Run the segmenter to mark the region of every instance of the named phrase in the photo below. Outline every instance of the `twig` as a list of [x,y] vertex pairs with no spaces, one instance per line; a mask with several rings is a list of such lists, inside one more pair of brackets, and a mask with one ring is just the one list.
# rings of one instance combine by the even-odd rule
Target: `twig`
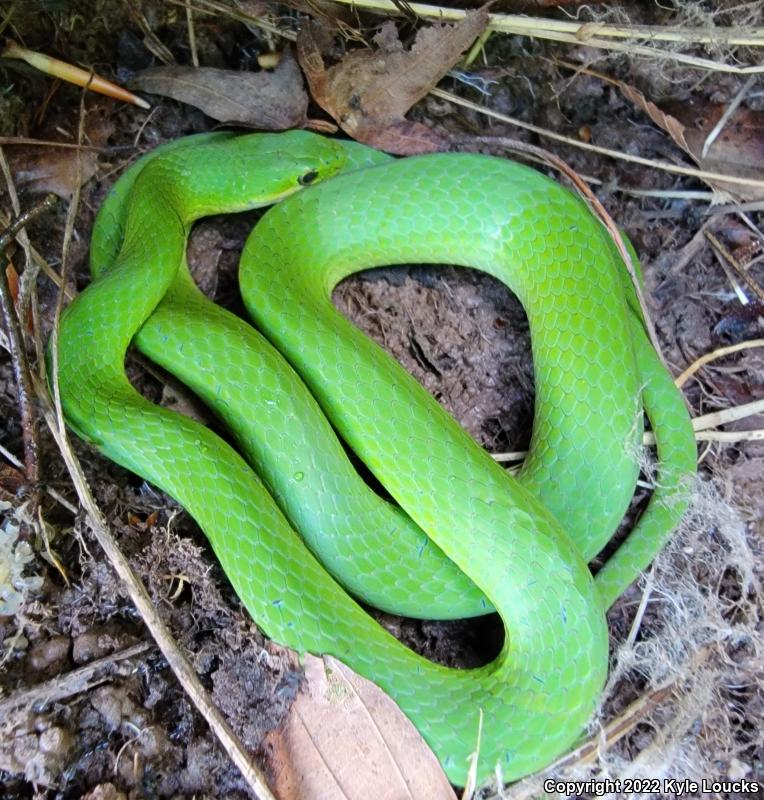
[[[491,13],[489,26],[494,30],[515,34],[535,36],[539,31],[551,33],[562,33],[573,36],[581,44],[588,44],[594,38],[645,39],[651,41],[678,42],[690,44],[717,44],[722,43],[732,46],[764,46],[764,28],[749,28],[743,29],[714,27],[712,31],[682,26],[617,25],[599,22],[591,23],[518,15]],[[446,21],[457,21],[465,16],[465,12],[454,8],[407,2],[407,8],[417,16]],[[370,8],[394,12],[397,7],[389,0],[334,0],[341,3],[354,5],[359,8]]]
[[[692,56],[661,48],[620,42],[613,39],[643,39],[653,42],[680,42],[688,44],[717,44],[723,41],[732,46],[739,45],[754,47],[764,46],[764,28],[749,29],[745,32],[716,27],[711,32],[678,26],[620,26],[601,23],[585,23],[517,15],[489,14],[488,30],[616,51],[655,58],[671,59],[692,67],[736,74],[752,74],[764,72],[764,67],[758,65],[741,67]],[[466,16],[465,10],[408,2],[405,9],[422,18],[443,22],[458,22]],[[391,0],[335,0],[340,3],[360,8],[397,15],[401,13],[400,8]]]
[[33,505],[37,507],[39,503],[38,487],[39,481],[39,446],[37,438],[36,421],[32,405],[33,390],[20,319],[16,312],[13,298],[7,277],[5,252],[12,239],[33,219],[52,208],[57,199],[55,195],[47,195],[44,199],[27,211],[17,217],[0,237],[0,305],[6,330],[17,393],[24,451],[24,466],[26,479],[30,485]]
[[692,419],[692,426],[694,431],[706,431],[710,428],[747,418],[764,413],[764,400],[758,400],[706,414]]
[[[692,424],[696,441],[715,441],[733,443],[744,441],[756,441],[764,439],[764,430],[719,431],[710,429],[714,426],[725,424],[758,415],[764,412],[764,400],[759,400],[692,418]],[[527,450],[492,454],[492,458],[499,463],[514,462],[519,462],[525,459],[528,454]],[[655,437],[653,431],[644,431],[642,445],[651,446],[655,445]]]
[[632,648],[639,632],[645,612],[654,588],[655,567],[654,563],[647,574],[644,587],[641,594],[640,602],[625,643],[626,647]]
[[764,346],[764,339],[752,339],[737,344],[719,348],[698,358],[675,379],[675,384],[681,389],[685,382],[701,368],[707,364],[721,357],[749,348],[760,347]]
[[9,719],[12,714],[27,708],[53,703],[87,691],[105,682],[118,673],[118,662],[134,658],[152,649],[153,645],[147,642],[142,642],[102,658],[69,672],[62,676],[58,676],[28,689],[15,693],[0,703],[0,719]]
[[705,236],[716,253],[722,258],[725,263],[730,265],[753,293],[760,301],[764,301],[764,290],[743,267],[737,260],[710,231],[706,231]]
[[70,149],[75,149],[94,152],[103,152],[105,148],[96,146],[48,140],[43,140],[25,137],[16,137],[0,136],[0,145],[29,145]]
[[[45,419],[57,444],[69,472],[81,505],[85,511],[90,529],[128,593],[145,624],[187,695],[205,719],[227,753],[239,770],[258,800],[276,800],[269,788],[264,775],[251,761],[242,743],[215,706],[200,681],[193,667],[174,640],[143,585],[131,568],[127,559],[112,536],[91,492],[80,463],[70,446],[65,427],[58,380],[58,334],[60,317],[63,305],[63,293],[60,291],[54,317],[54,324],[50,342],[51,368],[49,379],[52,387],[53,405],[43,381],[36,382],[36,388]],[[68,264],[68,248],[79,196],[79,184],[78,180],[67,217],[62,257],[62,284],[65,284]],[[81,105],[79,138],[82,137],[84,116]]]
[[747,80],[727,107],[721,117],[708,134],[704,142],[701,153],[701,158],[706,159],[709,150],[742,102],[745,96],[757,78],[757,75],[751,75]]
[[186,12],[186,16],[188,35],[191,58],[193,66],[197,68],[199,67],[199,62],[196,42],[193,15],[193,11],[191,7],[190,0],[185,0]]
[[757,429],[753,430],[731,431],[715,431],[707,430],[695,432],[695,441],[718,442],[732,444],[748,441],[764,441],[764,429]]
[[[34,267],[40,269],[55,285],[60,287],[61,283],[60,277],[37,250],[27,241],[22,241],[22,245],[28,253]],[[8,226],[12,220],[0,210],[0,225]],[[69,300],[73,299],[74,292],[67,288],[65,297]],[[22,238],[21,233],[18,238],[21,242]]]
[[48,194],[32,208],[16,217],[0,235],[0,255],[2,255],[12,240],[19,232],[23,228],[38,216],[49,210],[54,206],[58,199],[55,194]]
[[430,91],[431,95],[514,126],[531,131],[541,136],[579,148],[611,157],[616,159],[640,164],[671,173],[685,175],[711,181],[725,182],[764,189],[764,180],[741,177],[697,169],[632,155],[608,148],[602,147],[581,141],[487,108],[445,90],[435,88]]

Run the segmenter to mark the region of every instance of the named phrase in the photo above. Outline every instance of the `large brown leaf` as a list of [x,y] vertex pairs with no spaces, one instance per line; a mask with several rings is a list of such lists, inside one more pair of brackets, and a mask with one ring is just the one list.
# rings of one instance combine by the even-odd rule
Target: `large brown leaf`
[[[11,171],[18,186],[31,193],[53,193],[65,200],[71,197],[76,188],[86,183],[96,174],[98,155],[97,150],[89,149],[78,150],[71,148],[62,148],[34,145],[10,145],[8,149]],[[106,115],[93,110],[86,116],[83,142],[95,148],[104,147],[114,127]]]
[[[666,107],[684,126],[684,136],[687,151],[704,170],[736,176],[764,180],[764,112],[739,107],[731,116],[704,156],[703,149],[708,134],[712,131],[726,109],[725,105],[709,104],[674,104]],[[726,191],[741,200],[752,201],[764,199],[764,189],[726,182],[715,181],[715,187]]]
[[227,123],[236,123],[259,129],[275,131],[304,126],[306,119],[308,101],[299,68],[293,57],[286,50],[280,62],[273,71],[241,72],[211,68],[175,67],[162,67],[146,70],[137,75],[130,84],[134,89],[165,96],[196,107],[215,120]]
[[403,155],[441,150],[447,146],[447,139],[421,123],[406,121],[405,113],[432,89],[476,38],[484,31],[488,21],[488,13],[483,9],[470,13],[456,25],[434,25],[420,29],[410,50],[403,49],[393,21],[386,22],[374,38],[375,48],[352,50],[341,62],[326,68],[320,44],[320,30],[315,23],[309,23],[301,30],[297,44],[299,61],[304,71],[314,98],[339,124],[345,132],[357,140],[392,153]]
[[[718,136],[704,154],[703,149],[707,138],[725,112],[726,106],[695,101],[663,103],[660,107],[631,85],[590,69],[579,69],[576,65],[561,63],[616,86],[627,99],[649,116],[652,121],[670,135],[674,142],[691,157],[705,171],[740,177],[764,180],[764,113],[739,107],[731,116]],[[742,201],[760,200],[764,195],[760,188],[722,181],[707,179],[712,188],[725,191]]]
[[332,657],[318,658],[308,655],[305,660],[305,682],[284,723],[266,737],[265,748],[272,788],[281,800],[439,800],[455,800],[455,795],[436,758],[414,727],[388,695]]

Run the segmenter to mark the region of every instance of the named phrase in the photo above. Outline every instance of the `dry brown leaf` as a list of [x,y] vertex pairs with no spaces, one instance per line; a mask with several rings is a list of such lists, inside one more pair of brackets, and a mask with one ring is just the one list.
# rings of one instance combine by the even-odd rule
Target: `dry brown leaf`
[[79,168],[76,151],[69,149],[58,149],[20,148],[11,156],[11,166],[17,185],[32,193],[46,193],[51,192],[66,200],[70,198],[78,183],[82,185],[95,175],[97,164],[97,154],[92,151],[81,152]]
[[[671,137],[703,170],[749,178],[764,179],[764,113],[742,108],[737,109],[703,156],[703,148],[707,137],[727,109],[724,105],[700,105],[693,103],[667,103],[662,110],[633,87],[615,80],[616,85],[629,100],[646,112],[653,122],[667,132]],[[708,181],[712,188],[725,191],[743,201],[751,201],[763,199],[761,189],[717,181]]]
[[177,67],[160,67],[143,71],[132,80],[131,87],[149,93],[163,95],[196,107],[215,120],[226,123],[235,123],[263,130],[277,131],[303,126],[306,122],[308,100],[298,65],[287,50],[275,70],[252,73],[209,68]]
[[[706,139],[726,110],[724,105],[711,104],[699,107],[691,103],[669,107],[677,119],[687,125],[684,132],[688,152],[704,170],[749,178],[764,180],[764,113],[740,107],[732,114],[719,135],[713,142],[704,157],[702,152]],[[743,201],[754,201],[764,199],[761,189],[734,184],[717,182],[715,188],[724,190]]]
[[[764,113],[740,108],[733,113],[720,134],[710,146],[706,155],[702,153],[706,139],[726,110],[725,105],[700,105],[696,103],[667,103],[660,108],[635,87],[596,71],[564,62],[559,63],[614,85],[636,106],[645,112],[653,122],[669,134],[675,143],[689,155],[702,170],[736,176],[764,180]],[[753,201],[762,199],[762,189],[717,181],[707,181],[712,188],[725,191],[742,201]]]
[[685,139],[685,126],[671,114],[663,111],[643,94],[635,88],[621,81],[614,81],[623,94],[635,105],[640,108],[651,118],[653,122],[667,132],[679,147],[691,154]]
[[355,49],[336,65],[326,68],[319,43],[321,31],[315,22],[305,25],[298,36],[298,58],[307,78],[313,97],[339,124],[346,133],[357,140],[395,154],[404,155],[442,150],[448,145],[447,139],[423,124],[405,120],[406,112],[432,89],[448,70],[455,65],[461,55],[485,29],[488,21],[488,13],[483,9],[470,13],[456,25],[434,25],[420,29],[411,50],[403,49],[393,21],[385,22],[374,39],[375,49]]
[[[32,193],[53,193],[65,200],[69,200],[78,185],[83,185],[95,175],[97,167],[98,153],[93,150],[83,150],[25,145],[11,145],[8,150],[11,171],[18,186]],[[92,113],[86,118],[85,142],[95,147],[103,147],[114,128],[105,114]]]
[[4,462],[0,461],[0,500],[7,502],[13,501],[26,482],[25,475],[21,471],[10,465]]
[[455,800],[455,795],[436,758],[414,727],[388,695],[332,657],[318,658],[308,655],[304,662],[306,680],[284,723],[266,737],[264,747],[272,781],[271,786],[280,800],[414,800]]

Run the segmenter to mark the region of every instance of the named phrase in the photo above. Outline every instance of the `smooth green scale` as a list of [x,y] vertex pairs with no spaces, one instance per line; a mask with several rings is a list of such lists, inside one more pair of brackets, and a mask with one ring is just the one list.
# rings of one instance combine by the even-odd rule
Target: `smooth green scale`
[[[128,341],[148,319],[162,345],[162,316],[172,317],[172,303],[198,317],[207,311],[184,275],[183,247],[189,223],[200,214],[239,209],[292,191],[313,169],[327,177],[349,155],[317,136],[293,134],[206,141],[203,146],[176,146],[147,166],[98,222],[117,231],[100,252],[94,241],[94,267],[103,274],[65,313],[60,335],[61,393],[68,420],[103,451],[176,497],[203,527],[239,596],[267,635],[300,651],[332,653],[389,691],[429,741],[453,781],[463,783],[469,754],[475,749],[479,712],[484,712],[478,776],[487,777],[498,763],[507,780],[542,767],[573,742],[595,705],[607,668],[607,639],[602,600],[580,554],[598,550],[628,501],[639,424],[638,377],[633,365],[635,332],[610,247],[599,226],[572,196],[535,172],[493,159],[464,156],[412,159],[342,176],[285,201],[266,215],[246,248],[242,281],[246,301],[312,388],[334,424],[420,526],[500,611],[509,635],[497,660],[479,670],[449,670],[412,654],[375,624],[317,563],[251,470],[225,443],[197,424],[145,402],[127,384],[122,366]],[[440,261],[514,270],[506,279],[528,306],[538,372],[534,447],[551,449],[554,464],[579,456],[581,481],[562,505],[569,536],[534,496],[495,465],[437,405],[422,399],[420,387],[334,311],[327,297],[339,278],[360,267],[402,261]],[[243,392],[279,402],[293,391],[263,368],[251,379],[229,369],[261,348],[239,335],[223,335],[228,315],[210,318],[203,341],[210,344],[207,395],[228,400],[226,385],[248,380]],[[305,449],[285,460],[294,486],[306,484],[325,468],[310,459],[325,447],[307,431]],[[640,546],[617,561],[607,588],[611,594],[655,544],[655,532],[644,526],[631,536]],[[598,339],[601,287],[612,293],[618,329]],[[575,414],[604,415],[608,445],[588,445],[588,427]],[[553,353],[561,337],[577,349],[581,329],[589,336],[595,330],[593,344],[576,355]],[[674,403],[670,440],[686,443],[686,412]],[[540,429],[559,437],[555,421],[573,430],[574,444],[540,442]],[[412,563],[381,567],[405,584]],[[275,472],[276,454],[255,454],[267,476]],[[625,384],[624,390],[595,383],[600,373]],[[599,457],[615,488],[589,466]],[[680,502],[658,533],[681,516]],[[574,380],[559,373],[570,366],[580,374]],[[129,204],[126,219],[118,208],[125,196]],[[540,475],[531,456],[527,475]],[[298,503],[290,516],[309,516]],[[371,555],[368,541],[357,570]],[[278,442],[281,435],[270,431],[263,439]],[[578,314],[579,330],[565,315]]]
[[[492,608],[482,593],[431,541],[400,508],[383,501],[360,478],[314,398],[281,355],[250,325],[206,299],[191,281],[184,261],[175,283],[134,339],[139,350],[191,387],[233,431],[243,455],[256,470],[289,520],[331,573],[350,591],[378,609],[413,617],[448,619],[484,614]],[[91,271],[96,278],[112,263],[121,245],[130,192],[140,172],[158,156],[209,143],[230,140],[229,132],[218,132],[179,139],[154,150],[134,164],[115,185],[99,211],[91,244]],[[358,169],[390,160],[388,156],[353,143],[342,143],[346,169]],[[237,342],[236,359],[220,360],[219,337]],[[401,563],[414,565],[411,570],[400,570]]]

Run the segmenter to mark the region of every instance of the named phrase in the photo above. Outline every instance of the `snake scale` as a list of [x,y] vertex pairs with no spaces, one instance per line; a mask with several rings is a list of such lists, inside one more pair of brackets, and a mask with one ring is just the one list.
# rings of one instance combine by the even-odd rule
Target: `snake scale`
[[[296,131],[238,136],[223,132],[179,139],[144,156],[122,176],[100,209],[91,244],[92,284],[64,311],[58,341],[60,397],[69,426],[103,453],[173,496],[200,523],[241,601],[268,636],[300,652],[331,653],[386,690],[423,734],[453,782],[463,784],[482,718],[478,778],[497,770],[508,781],[543,767],[575,742],[596,705],[609,664],[605,611],[658,552],[686,509],[696,452],[686,404],[648,343],[626,270],[610,237],[579,198],[531,168],[489,156],[453,152],[395,160],[358,145]],[[534,358],[536,402],[530,453],[517,480],[495,463],[407,372],[333,309],[330,292],[343,277],[367,267],[414,262],[466,265],[491,273],[517,293],[529,317]],[[206,299],[191,280],[183,253],[190,226],[198,217],[273,204],[254,228],[240,259],[242,297],[257,329]],[[400,643],[375,622],[354,598],[395,613],[427,618],[466,617],[497,610],[507,633],[500,655],[482,668],[458,670],[429,662]],[[198,423],[145,400],[124,375],[124,358],[131,343],[189,385],[230,428],[237,449]],[[644,412],[657,436],[658,465],[652,501],[626,540],[593,579],[587,564],[607,543],[629,504],[636,482]],[[384,501],[357,476],[336,433],[373,473],[395,502]]]

